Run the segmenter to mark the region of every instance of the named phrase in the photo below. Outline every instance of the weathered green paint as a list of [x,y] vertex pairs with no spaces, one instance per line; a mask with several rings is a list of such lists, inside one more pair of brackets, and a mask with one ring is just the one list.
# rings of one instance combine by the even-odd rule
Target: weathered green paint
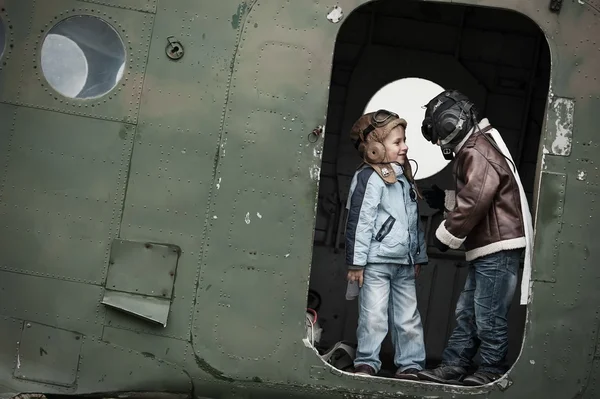
[[542,172],[541,176],[540,195],[540,199],[537,210],[539,222],[536,224],[537,236],[537,242],[535,242],[535,248],[539,250],[535,263],[536,267],[532,272],[532,278],[537,281],[555,283],[556,279],[555,275],[557,266],[559,242],[563,221],[563,212],[565,204],[565,189],[567,181],[566,174]]
[[[325,19],[333,4],[289,1],[217,2],[210,0],[133,0],[79,1],[3,0],[1,16],[14,24],[8,39],[22,50],[8,52],[0,71],[0,152],[2,171],[0,222],[0,390],[4,395],[22,392],[77,394],[147,391],[192,394],[201,397],[462,398],[595,397],[598,368],[598,254],[595,199],[599,193],[597,128],[600,124],[600,84],[592,78],[600,68],[596,39],[600,34],[597,14],[589,6],[565,1],[559,15],[549,13],[546,0],[481,0],[466,3],[517,10],[531,18],[545,31],[553,55],[552,98],[575,99],[568,152],[558,147],[540,155],[540,179],[533,293],[522,355],[508,375],[492,387],[470,388],[357,377],[329,368],[302,341],[323,137],[311,144],[308,133],[325,122],[332,55],[339,26]],[[87,102],[64,99],[47,86],[39,68],[39,50],[45,33],[60,19],[80,13],[101,16],[117,26],[129,51],[125,79],[109,96]],[[110,245],[115,239],[173,244],[181,249],[166,328],[102,306],[109,271]],[[12,377],[19,360],[18,344],[29,321],[61,337],[83,336],[76,346],[57,344],[64,361],[38,364],[34,374],[45,378],[45,384]],[[556,121],[565,121],[565,111],[550,104],[542,143],[556,142]],[[168,35],[183,41],[186,56],[175,63],[164,56]],[[338,2],[346,16],[364,1],[345,0]],[[72,368],[76,351],[81,353],[76,372]]]
[[82,336],[76,333],[25,321],[18,347],[18,364],[14,372],[14,378],[69,387],[75,385],[80,358],[82,342]]
[[238,6],[237,12],[231,16],[231,24],[233,29],[237,30],[238,29],[244,13],[246,9],[246,4],[247,3],[243,2]]

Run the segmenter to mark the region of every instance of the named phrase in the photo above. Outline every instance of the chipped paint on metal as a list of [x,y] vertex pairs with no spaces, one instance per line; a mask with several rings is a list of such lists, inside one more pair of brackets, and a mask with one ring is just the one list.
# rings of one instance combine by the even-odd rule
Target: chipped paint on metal
[[548,110],[547,123],[548,128],[543,147],[545,153],[561,156],[570,156],[573,136],[574,116],[574,100],[569,98],[553,97]]
[[512,385],[512,381],[511,381],[506,377],[504,377],[497,381],[496,385],[500,388],[501,391],[503,391],[510,387]]
[[529,361],[531,365],[535,365],[535,359],[534,361],[533,359]]
[[220,185],[222,180],[222,178],[219,178],[217,183],[216,186],[217,190],[220,189]]
[[557,116],[556,125],[556,137],[552,145],[553,152],[559,155],[566,155],[570,153],[571,147],[573,123],[573,113],[574,103],[572,100],[564,99],[557,99],[553,106]]
[[262,219],[262,216],[258,211],[257,214],[256,214],[259,219]]
[[238,4],[237,12],[231,16],[231,25],[234,30],[237,30],[240,25],[240,22],[245,11],[247,6],[245,2],[244,2],[239,5]]
[[312,165],[309,170],[311,179],[317,181],[318,183],[320,176],[320,166],[318,165]]
[[214,215],[213,218],[214,219],[216,220],[218,218],[217,215]]
[[327,19],[333,23],[338,23],[343,17],[343,12],[340,6],[333,6],[335,7],[331,10],[327,16]]
[[577,175],[577,180],[584,181],[585,181],[587,176],[587,172],[583,170],[578,170]]
[[288,252],[285,256],[285,258],[288,258],[290,255]]
[[250,214],[248,211],[245,217],[245,222],[246,224],[250,224]]

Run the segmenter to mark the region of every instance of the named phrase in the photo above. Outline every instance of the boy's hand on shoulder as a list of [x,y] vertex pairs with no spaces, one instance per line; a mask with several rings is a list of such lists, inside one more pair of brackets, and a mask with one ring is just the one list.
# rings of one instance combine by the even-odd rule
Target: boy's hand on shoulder
[[351,282],[353,281],[357,281],[360,288],[361,286],[362,288],[363,280],[363,273],[364,269],[359,269],[361,270],[349,270],[347,276],[347,280]]
[[421,267],[421,265],[420,264],[416,264],[415,267],[415,278],[418,278],[420,273]]

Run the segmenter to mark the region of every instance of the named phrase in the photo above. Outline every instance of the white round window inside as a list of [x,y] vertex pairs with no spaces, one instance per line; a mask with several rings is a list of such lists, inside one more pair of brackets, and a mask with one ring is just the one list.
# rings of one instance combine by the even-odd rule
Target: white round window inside
[[53,89],[68,98],[87,99],[99,97],[106,94],[114,88],[122,78],[126,59],[125,47],[118,33],[107,23],[99,18],[92,16],[74,16],[61,21],[50,30],[44,40],[41,52],[41,65],[44,76]]
[[[407,158],[416,160],[418,164],[418,169],[415,179],[419,180],[427,178],[436,174],[446,167],[449,162],[442,155],[440,147],[429,142],[422,136],[421,127],[425,112],[424,106],[434,97],[445,90],[439,85],[426,79],[416,78],[404,78],[388,84],[379,90],[371,99],[365,109],[364,113],[374,112],[380,109],[386,109],[396,113],[407,121],[406,138],[409,149]],[[417,170],[413,163],[413,172]]]

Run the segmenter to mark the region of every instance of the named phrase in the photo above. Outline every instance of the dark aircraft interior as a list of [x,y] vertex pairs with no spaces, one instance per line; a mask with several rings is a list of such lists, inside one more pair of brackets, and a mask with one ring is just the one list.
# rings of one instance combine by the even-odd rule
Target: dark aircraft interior
[[[517,166],[533,216],[535,211],[535,179],[550,76],[550,54],[545,36],[537,25],[526,17],[515,12],[495,9],[426,2],[382,0],[368,3],[344,17],[336,42],[331,78],[320,180],[318,211],[315,229],[307,314],[309,337],[321,355],[327,354],[339,341],[355,347],[358,312],[358,301],[345,299],[347,270],[344,251],[345,206],[351,178],[360,160],[349,139],[350,128],[376,93],[387,84],[407,78],[418,78],[430,81],[445,88],[455,88],[469,96],[502,136]],[[442,254],[431,243],[431,238],[442,219],[441,215],[420,200],[420,217],[428,242],[429,264],[423,267],[417,281],[418,305],[423,324],[428,367],[437,365],[454,325],[454,308],[465,281],[467,269],[463,251],[454,249]],[[509,315],[509,349],[507,363],[515,363],[521,349],[527,306],[519,304],[520,280]],[[455,189],[450,164],[430,176],[416,174],[418,187],[427,188],[435,184],[444,189]],[[388,334],[382,346],[380,355],[383,365],[380,377],[394,374],[393,348]],[[410,147],[415,134],[420,134],[421,120],[408,119],[407,143]],[[347,371],[352,371],[351,362],[336,355],[325,358],[333,365]],[[418,92],[396,93],[404,98],[418,97]],[[419,155],[423,164],[427,157],[422,154],[411,154],[409,149],[409,158]],[[430,151],[439,152],[439,148],[432,145]]]

